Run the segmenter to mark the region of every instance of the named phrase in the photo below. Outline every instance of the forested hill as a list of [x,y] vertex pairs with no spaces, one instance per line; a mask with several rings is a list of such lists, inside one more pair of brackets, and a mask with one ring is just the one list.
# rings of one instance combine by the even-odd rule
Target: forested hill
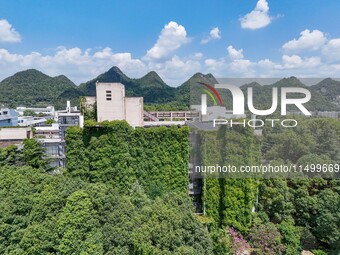
[[[145,104],[149,105],[155,105],[154,109],[188,109],[190,98],[190,85],[202,82],[216,85],[217,81],[211,73],[207,74],[197,73],[178,87],[172,87],[166,84],[156,72],[152,71],[140,78],[136,79],[131,78],[126,75],[117,67],[112,68],[93,79],[77,86],[65,76],[61,75],[56,77],[51,77],[39,71],[32,69],[16,73],[0,82],[0,103],[10,107],[16,107],[20,105],[31,106],[40,106],[55,105],[57,109],[65,108],[66,100],[71,100],[73,104],[79,104],[79,97],[84,96],[95,96],[95,82],[120,82],[125,85],[127,96],[143,96]],[[312,99],[308,104],[308,110],[339,110],[339,106],[335,105],[340,96],[340,82],[328,78],[308,88],[312,94]],[[264,86],[252,83],[241,86],[246,95],[247,87],[251,86],[254,87],[254,104],[259,108],[265,108],[271,105],[271,97],[272,87],[292,86],[295,87],[308,87],[295,77],[289,77],[281,80],[273,84]],[[231,105],[231,94],[222,93],[223,101],[227,102]]]
[[168,85],[160,78],[156,72],[150,72],[141,78],[137,79],[132,79],[127,76],[117,67],[112,67],[112,68],[92,80],[82,84],[79,86],[79,90],[85,95],[95,96],[96,86],[96,81],[103,82],[119,82],[125,85],[126,95],[129,96],[143,96],[145,102],[150,103],[161,103],[173,101],[175,97],[175,93],[176,89]]
[[0,103],[10,107],[15,107],[20,105],[31,106],[44,106],[51,105],[55,103],[58,95],[59,95],[65,91],[72,89],[77,89],[77,86],[70,80],[65,76],[61,75],[56,77],[51,77],[42,73],[42,72],[32,69],[30,69],[25,71],[19,72],[10,77],[7,78],[0,82]]

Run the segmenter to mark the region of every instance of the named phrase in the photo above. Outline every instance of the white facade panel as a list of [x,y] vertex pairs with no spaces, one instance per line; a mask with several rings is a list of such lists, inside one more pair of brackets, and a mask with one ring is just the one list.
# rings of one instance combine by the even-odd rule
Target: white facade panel
[[32,135],[31,128],[24,127],[20,128],[16,127],[17,128],[0,128],[0,140],[23,140],[27,138],[32,138]]
[[126,121],[133,127],[140,127],[144,125],[143,116],[144,112],[143,107],[143,97],[126,97],[125,100],[125,111]]
[[119,83],[99,83],[99,81],[96,85],[97,112],[97,122],[107,121],[120,120],[125,120],[125,89],[123,84]]

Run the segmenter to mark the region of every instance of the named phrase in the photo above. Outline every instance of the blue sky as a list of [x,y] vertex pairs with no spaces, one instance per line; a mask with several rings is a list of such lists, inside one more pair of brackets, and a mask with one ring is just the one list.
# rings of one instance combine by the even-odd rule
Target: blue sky
[[146,1],[72,0],[30,0],[0,0],[0,79],[29,68],[35,68],[49,75],[65,74],[77,84],[91,79],[115,65],[119,66],[130,77],[137,78],[152,70],[156,70],[166,82],[173,86],[178,86],[196,72],[211,72],[217,77],[254,77],[289,76],[294,75],[307,77],[328,76],[339,77],[340,67],[340,0],[264,0],[158,1],[150,0]]

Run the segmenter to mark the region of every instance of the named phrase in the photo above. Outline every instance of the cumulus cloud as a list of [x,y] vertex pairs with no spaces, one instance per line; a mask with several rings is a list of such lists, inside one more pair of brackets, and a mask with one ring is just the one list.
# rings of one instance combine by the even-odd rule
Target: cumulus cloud
[[249,29],[254,30],[259,29],[265,27],[271,23],[272,19],[273,18],[269,16],[269,9],[268,2],[265,0],[259,0],[254,10],[244,16],[244,17],[240,18],[241,27],[245,29]]
[[212,28],[209,34],[209,37],[206,38],[201,40],[201,44],[206,44],[211,41],[214,40],[221,39],[221,32],[218,27],[214,27],[213,30]]
[[242,59],[244,57],[243,53],[243,49],[237,50],[235,48],[234,49],[232,45],[229,45],[227,48],[227,50],[228,54],[231,59]]
[[301,54],[313,52],[321,58],[323,62],[328,63],[334,63],[340,60],[340,38],[336,38],[330,39],[325,35],[325,33],[319,30],[312,30],[306,29],[300,33],[300,37],[289,41],[282,46],[282,48],[287,54],[292,53],[296,54],[297,53]]
[[283,55],[282,58],[282,65],[281,67],[285,69],[300,68],[311,68],[319,66],[321,63],[321,59],[318,57],[311,57],[301,58],[300,56],[296,55],[289,56],[287,55]]
[[326,60],[332,62],[336,61],[340,61],[340,38],[336,38],[338,39],[333,39],[329,40],[322,50],[322,53]]
[[146,62],[140,59],[133,58],[131,53],[114,53],[111,48],[107,47],[100,50],[94,51],[87,49],[83,50],[77,47],[72,48],[58,47],[54,54],[46,55],[36,52],[32,52],[28,54],[18,54],[12,53],[5,49],[0,49],[0,68],[2,71],[0,74],[0,79],[3,79],[19,71],[34,68],[39,70],[51,76],[63,74],[70,78],[73,81],[78,84],[82,83],[94,78],[100,74],[106,71],[113,66],[118,66],[124,73],[133,78],[138,78],[153,70],[157,72],[169,85],[176,86],[181,84],[195,73],[201,71],[201,66],[200,61],[204,54],[198,52],[193,55],[183,59],[175,55],[169,59],[162,62]]
[[184,82],[185,80],[189,78],[195,73],[201,71],[201,65],[199,60],[191,59],[182,59],[176,55],[162,63],[158,63],[150,62],[148,66],[149,70],[153,70],[157,72],[164,80],[164,81],[170,85],[177,86]]
[[189,41],[186,30],[183,26],[173,21],[172,21],[165,25],[160,34],[157,41],[153,47],[147,51],[145,58],[147,60],[154,61],[161,60],[167,57],[177,49],[181,47],[181,46]]
[[7,20],[3,19],[1,19],[0,22],[0,42],[8,42],[10,43],[19,42],[21,41],[21,37],[20,35],[12,26]]
[[314,50],[312,51],[318,50],[322,47],[323,47],[327,39],[323,32],[316,30],[311,31],[307,29],[300,33],[300,37],[298,39],[294,39],[286,43],[281,47],[286,51],[292,51],[296,52],[306,50]]
[[87,49],[84,51],[77,47],[67,49],[63,47],[58,47],[53,55],[43,55],[37,52],[33,52],[25,55],[19,54],[14,54],[5,49],[0,49],[0,67],[2,71],[0,78],[4,78],[16,72],[26,69],[35,68],[42,71],[51,76],[63,74],[67,76],[77,83],[81,83],[93,78],[101,73],[106,71],[113,66],[117,66],[129,75],[136,77],[142,76],[147,71],[147,67],[141,60],[132,58],[131,53],[113,53],[110,48],[105,48],[102,50],[91,53],[91,49]]

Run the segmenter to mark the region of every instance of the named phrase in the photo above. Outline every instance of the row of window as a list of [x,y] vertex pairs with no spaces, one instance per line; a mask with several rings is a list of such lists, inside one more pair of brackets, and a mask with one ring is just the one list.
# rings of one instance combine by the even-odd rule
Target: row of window
[[111,101],[112,99],[112,92],[108,90],[106,92],[106,99],[107,101]]

